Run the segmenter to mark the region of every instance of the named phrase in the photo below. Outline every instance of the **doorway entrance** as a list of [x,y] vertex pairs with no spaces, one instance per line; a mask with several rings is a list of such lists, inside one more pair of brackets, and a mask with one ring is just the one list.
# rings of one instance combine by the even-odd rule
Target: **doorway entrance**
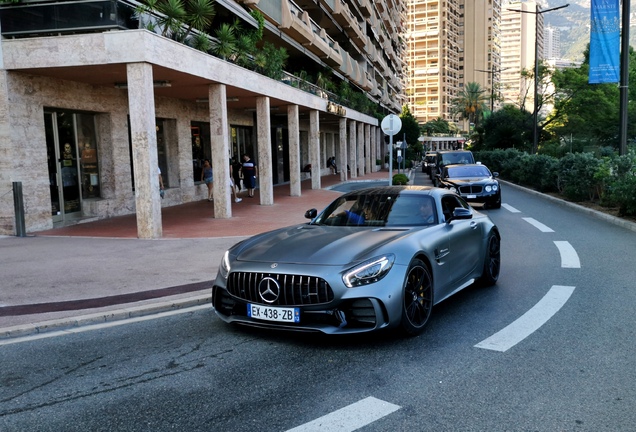
[[95,120],[93,115],[76,113],[65,111],[47,111],[44,114],[51,203],[51,212],[54,225],[82,217],[82,200],[88,198],[96,198],[100,196],[100,190],[96,144]]

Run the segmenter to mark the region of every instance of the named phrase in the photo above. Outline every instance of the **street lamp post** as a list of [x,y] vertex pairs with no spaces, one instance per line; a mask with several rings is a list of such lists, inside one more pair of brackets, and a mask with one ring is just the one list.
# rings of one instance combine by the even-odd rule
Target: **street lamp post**
[[491,105],[490,103],[491,112],[494,112],[494,100],[495,96],[494,91],[494,81],[495,73],[500,73],[505,70],[509,69],[510,68],[499,69],[495,70],[495,67],[493,63],[491,66],[491,71],[485,70],[476,69],[476,71],[484,72],[489,74],[491,78]]
[[507,9],[510,11],[533,14],[535,15],[535,51],[534,80],[534,96],[533,125],[533,144],[532,153],[535,154],[538,149],[538,139],[539,135],[538,128],[538,90],[539,68],[538,34],[538,16],[544,13],[564,8],[570,6],[567,4],[551,8],[540,10],[538,3],[535,3],[535,11],[531,11],[518,9]]

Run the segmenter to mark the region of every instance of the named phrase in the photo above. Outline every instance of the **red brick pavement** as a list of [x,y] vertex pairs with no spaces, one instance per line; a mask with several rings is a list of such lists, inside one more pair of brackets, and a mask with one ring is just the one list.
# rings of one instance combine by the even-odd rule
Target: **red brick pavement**
[[[340,175],[327,175],[321,177],[321,189],[311,190],[311,179],[305,180],[301,183],[301,197],[290,197],[288,184],[274,186],[274,204],[270,206],[261,205],[257,189],[253,198],[246,197],[244,193],[238,195],[244,199],[239,203],[232,202],[232,219],[214,219],[214,204],[206,200],[170,207],[163,207],[162,212],[162,220],[163,238],[199,238],[255,235],[262,232],[307,221],[304,217],[305,211],[311,208],[321,210],[340,193],[326,189],[341,182]],[[116,217],[37,232],[36,236],[68,236],[122,238],[137,238],[136,214]],[[352,179],[347,181],[358,181],[388,179],[388,170],[383,170]]]

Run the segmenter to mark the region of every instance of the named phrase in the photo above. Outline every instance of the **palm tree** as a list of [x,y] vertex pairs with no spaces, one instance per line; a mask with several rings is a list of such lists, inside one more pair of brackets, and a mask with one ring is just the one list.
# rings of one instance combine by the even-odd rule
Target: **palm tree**
[[476,124],[478,123],[487,107],[488,96],[484,94],[486,91],[481,88],[479,83],[473,82],[469,82],[452,102],[451,112],[454,114],[459,114],[462,119],[467,119],[471,123]]
[[212,50],[215,55],[225,60],[232,58],[237,49],[236,29],[235,24],[224,23],[214,32],[217,40],[216,43]]
[[193,29],[203,32],[207,32],[215,15],[214,0],[166,0],[144,0],[144,4],[136,8],[137,15],[141,17],[146,14],[150,14],[154,11],[159,13],[154,19],[142,24],[145,28],[152,30],[157,27],[161,32],[162,36],[169,37],[180,42],[185,42]]

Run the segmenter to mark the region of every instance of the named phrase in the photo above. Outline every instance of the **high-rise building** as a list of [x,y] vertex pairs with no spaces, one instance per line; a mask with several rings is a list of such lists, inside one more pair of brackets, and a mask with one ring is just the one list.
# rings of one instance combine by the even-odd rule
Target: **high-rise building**
[[[354,177],[376,169],[376,160],[384,160],[385,149],[377,114],[399,113],[403,104],[403,42],[400,38],[406,16],[406,0],[215,0],[212,27],[201,33],[153,9],[128,0],[34,1],[2,4],[0,13],[0,156],[0,190],[11,190],[13,181],[24,181],[26,232],[33,232],[85,220],[136,213],[139,237],[148,238],[161,237],[161,208],[194,201],[208,195],[201,177],[201,165],[206,158],[212,161],[215,191],[214,214],[218,219],[232,217],[228,181],[230,157],[239,161],[247,153],[259,166],[258,190],[261,205],[273,205],[273,184],[289,183],[291,196],[301,194],[300,181],[310,176],[312,188],[320,188],[320,174],[330,172],[326,161],[334,155],[341,169],[341,178]],[[0,234],[14,234],[17,214],[10,194],[0,194]],[[449,68],[445,45],[440,47],[439,61],[452,75],[441,82],[440,93],[457,87],[457,52],[453,49]],[[248,36],[262,24],[262,37],[258,41],[258,51],[245,52],[246,38],[233,41],[229,34],[216,31],[237,24],[234,35]],[[455,5],[451,20],[442,19],[442,28],[457,34]],[[158,173],[166,189],[160,198]],[[438,14],[448,15],[439,2]],[[310,174],[301,171],[310,166]]]
[[545,26],[543,33],[544,42],[543,53],[543,59],[561,59],[560,46],[560,30],[557,28],[547,25],[549,26]]
[[468,125],[451,112],[453,100],[467,82],[477,82],[488,95],[489,100],[497,100],[496,93],[500,70],[500,46],[499,25],[501,8],[500,0],[409,0],[407,4],[408,14],[408,25],[406,59],[407,63],[406,91],[411,112],[422,123],[440,118],[457,123],[461,130],[467,130]]
[[461,77],[462,37],[463,11],[460,0],[407,0],[407,31],[405,36],[407,44],[406,55],[406,94],[411,112],[420,123],[441,118],[452,122],[451,103],[460,88]]
[[[536,13],[536,2],[532,1],[508,0],[502,5],[501,24],[501,87],[504,100],[503,104],[511,104],[531,112],[534,110],[534,99],[533,74],[535,62],[535,43],[537,44],[539,54],[543,53],[543,15]],[[523,71],[529,72],[524,77]]]
[[499,93],[499,82],[501,70],[501,48],[500,35],[501,5],[500,0],[463,0],[463,18],[464,22],[463,41],[463,69],[461,86],[471,82],[476,82],[487,93],[489,100],[489,110],[498,107]]

